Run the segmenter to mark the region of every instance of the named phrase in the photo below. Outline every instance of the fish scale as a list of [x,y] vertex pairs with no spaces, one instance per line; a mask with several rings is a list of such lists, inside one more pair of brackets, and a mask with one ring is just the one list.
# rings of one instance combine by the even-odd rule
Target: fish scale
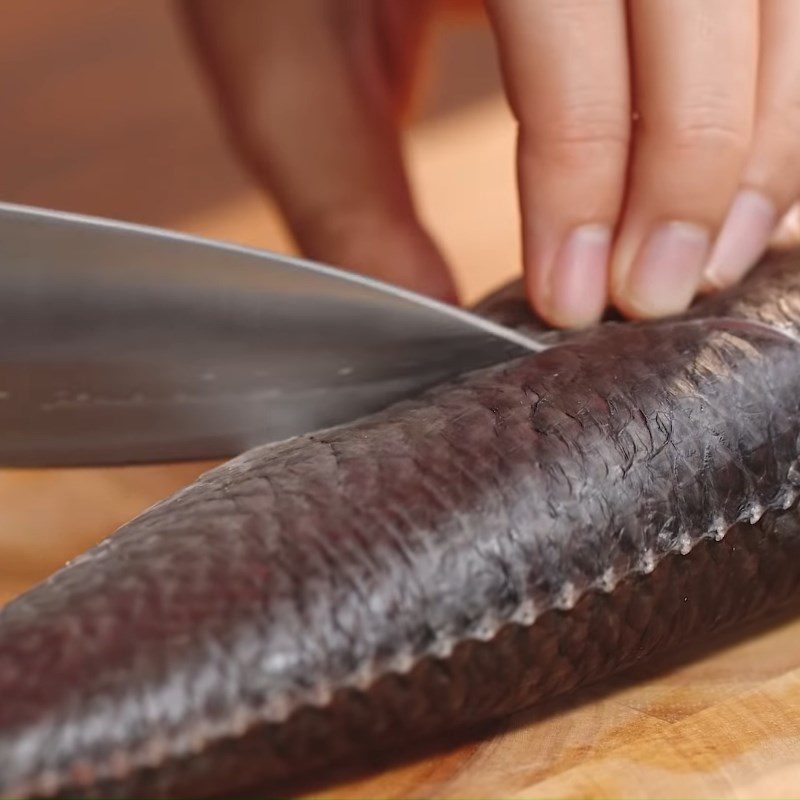
[[[463,377],[354,423],[249,451],[154,507],[0,612],[0,796],[210,796],[283,781],[500,716],[610,675],[656,654],[768,615],[800,599],[800,513],[797,508],[800,419],[800,272],[796,253],[770,259],[743,287],[704,301],[684,317],[652,324],[607,323],[588,333],[547,336],[552,349]],[[494,305],[494,313],[508,315],[508,295]]]

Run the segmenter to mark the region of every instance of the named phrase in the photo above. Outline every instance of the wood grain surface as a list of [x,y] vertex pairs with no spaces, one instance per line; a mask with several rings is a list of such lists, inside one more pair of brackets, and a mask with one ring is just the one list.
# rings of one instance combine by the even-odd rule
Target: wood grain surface
[[[61,2],[7,3],[0,6],[0,198],[124,218],[280,249],[292,247],[271,203],[254,187],[227,150],[167,3],[130,0],[65,0]],[[364,764],[358,771],[313,777],[293,792],[318,797],[777,797],[800,796],[800,618],[788,615],[772,624],[665,659],[545,707],[530,710],[456,740],[422,745],[416,751],[391,754],[383,764]],[[489,53],[483,33],[466,29],[440,36],[430,92],[460,97],[460,105],[430,102],[423,120],[409,133],[408,154],[422,212],[454,265],[465,300],[469,302],[518,271],[518,224],[513,183],[514,130],[504,103],[489,79],[475,92],[458,82],[475,73],[475,52]],[[189,482],[210,465],[196,463],[118,468],[0,471],[0,602],[12,598],[146,507]]]

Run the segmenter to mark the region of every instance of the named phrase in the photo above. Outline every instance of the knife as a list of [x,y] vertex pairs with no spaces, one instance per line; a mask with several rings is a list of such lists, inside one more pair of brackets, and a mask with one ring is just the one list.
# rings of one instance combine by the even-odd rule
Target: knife
[[535,341],[475,315],[394,286],[328,266],[265,251],[127,223],[17,205],[0,204],[0,464],[18,466],[102,464],[226,457],[252,446],[352,420],[463,372],[542,349]]

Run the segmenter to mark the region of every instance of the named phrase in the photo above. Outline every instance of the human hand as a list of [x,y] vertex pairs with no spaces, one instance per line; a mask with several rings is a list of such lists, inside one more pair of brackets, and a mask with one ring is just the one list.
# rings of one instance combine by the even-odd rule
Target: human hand
[[[518,166],[526,283],[535,310],[557,326],[581,326],[596,321],[609,301],[630,317],[650,317],[683,311],[699,288],[722,287],[739,280],[762,252],[778,219],[800,193],[800,5],[792,0],[487,0],[511,104],[519,125]],[[302,249],[310,256],[352,268],[450,300],[455,292],[445,263],[414,211],[400,153],[399,128],[411,85],[420,37],[434,4],[428,0],[299,0],[287,4],[257,0],[193,1],[185,5],[240,148],[278,200]]]
[[307,256],[409,287],[447,301],[456,302],[456,290],[445,262],[415,213],[401,155],[400,126],[408,102],[420,39],[432,9],[430,0],[188,0],[182,5],[200,53],[209,70],[233,138],[250,166],[276,199],[302,252]]

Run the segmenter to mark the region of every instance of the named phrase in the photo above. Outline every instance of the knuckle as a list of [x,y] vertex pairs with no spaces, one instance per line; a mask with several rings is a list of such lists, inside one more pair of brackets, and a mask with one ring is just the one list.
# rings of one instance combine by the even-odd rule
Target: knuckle
[[797,166],[800,155],[800,97],[797,103],[786,103],[777,108],[766,107],[762,109],[755,128],[751,151],[748,156],[744,174],[744,181],[750,185],[759,188],[771,196],[778,206],[784,206],[796,199],[800,185]]
[[781,149],[786,149],[796,152],[800,147],[800,96],[789,99],[781,105],[772,105],[765,107],[760,115],[760,119],[756,133],[756,138],[773,142]]
[[624,158],[631,141],[630,120],[626,111],[607,106],[580,105],[567,109],[560,116],[537,128],[529,126],[531,147],[546,157],[567,165],[582,166],[596,158],[620,155]]
[[675,151],[681,153],[706,155],[711,154],[722,158],[743,157],[748,148],[751,134],[748,123],[738,118],[732,113],[721,112],[719,109],[702,107],[688,110],[683,113],[677,114],[672,123],[667,125],[665,137]]

